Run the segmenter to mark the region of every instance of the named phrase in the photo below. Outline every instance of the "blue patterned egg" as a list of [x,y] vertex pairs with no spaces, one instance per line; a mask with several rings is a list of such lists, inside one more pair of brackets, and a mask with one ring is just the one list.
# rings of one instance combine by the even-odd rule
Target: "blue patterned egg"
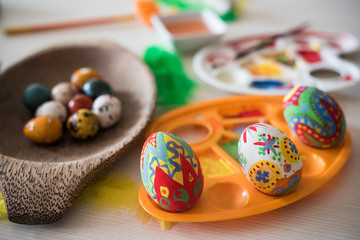
[[301,157],[295,145],[289,137],[278,129],[270,125],[261,123],[249,125],[242,133],[238,143],[238,153],[241,166],[244,173],[253,186],[262,192],[271,195],[279,195],[284,194],[294,189],[299,183],[302,176],[302,162]]
[[184,211],[194,206],[199,199],[202,193],[204,182],[204,178],[201,169],[200,163],[197,157],[189,145],[180,138],[171,134],[162,132],[157,132],[148,137],[142,149],[140,164],[140,170],[144,186],[152,200],[162,209],[172,212],[179,212]]

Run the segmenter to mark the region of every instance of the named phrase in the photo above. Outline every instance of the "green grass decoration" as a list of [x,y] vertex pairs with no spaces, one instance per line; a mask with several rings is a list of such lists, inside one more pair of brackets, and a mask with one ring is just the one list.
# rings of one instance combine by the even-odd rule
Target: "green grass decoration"
[[158,3],[163,4],[169,6],[176,7],[178,10],[183,11],[198,11],[202,10],[208,6],[203,2],[199,1],[187,0],[156,0]]
[[168,105],[182,105],[187,104],[192,96],[192,92],[196,86],[195,82],[189,78],[187,76],[185,72],[181,61],[178,56],[170,53],[161,47],[151,46],[146,50],[143,58],[146,63],[150,68],[154,74],[157,86],[157,105],[161,106]]
[[221,144],[221,148],[235,160],[238,162],[239,162],[238,151],[238,140],[235,140],[233,141]]
[[231,2],[231,7],[226,12],[220,13],[210,4],[205,1],[182,0],[157,0],[155,1],[159,3],[159,5],[163,5],[172,7],[176,9],[181,12],[192,11],[200,11],[205,9],[209,9],[214,11],[214,12],[218,14],[221,19],[226,22],[231,22],[236,20],[241,17],[244,11],[246,0],[236,0]]

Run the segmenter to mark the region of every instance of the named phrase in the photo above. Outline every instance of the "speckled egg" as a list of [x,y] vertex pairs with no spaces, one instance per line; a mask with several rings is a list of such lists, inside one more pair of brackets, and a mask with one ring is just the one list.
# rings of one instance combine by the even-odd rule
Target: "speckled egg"
[[100,95],[109,94],[113,94],[113,92],[109,84],[103,80],[101,79],[93,79],[85,83],[82,89],[85,94],[94,99],[100,96]]
[[99,118],[101,127],[103,128],[107,128],[112,126],[120,119],[122,106],[120,100],[116,97],[112,95],[106,94],[100,96],[96,98],[92,106],[92,110]]
[[346,128],[346,124],[343,112],[341,108],[335,100],[328,94],[316,88],[307,86],[300,86],[293,89],[284,99],[283,110],[284,108],[284,116],[291,129],[303,143],[315,148],[330,148],[337,145],[341,141],[344,136]]
[[26,107],[30,109],[31,111],[35,111],[39,105],[40,106],[43,103],[49,100],[50,100],[50,92],[48,88],[45,85],[37,83],[33,83],[26,87],[23,94],[23,101]]
[[51,96],[53,100],[61,102],[66,106],[71,99],[78,93],[78,89],[74,86],[72,85],[68,82],[60,82],[53,87],[51,91]]
[[204,181],[199,160],[189,145],[180,138],[171,134],[162,132],[157,132],[148,137],[142,149],[140,164],[140,169],[143,183],[151,199],[162,209],[172,212],[179,212],[184,211],[194,206],[199,199],[203,189]]
[[70,80],[71,84],[75,86],[79,89],[82,89],[83,85],[88,81],[94,78],[101,78],[101,75],[94,69],[86,67],[84,67],[77,70],[71,75],[71,79]]
[[62,124],[58,118],[51,116],[39,116],[28,121],[25,125],[23,129],[24,134],[27,138],[36,143],[44,144],[48,144],[52,143],[56,141],[61,137],[62,133]]
[[247,178],[255,188],[264,193],[271,195],[279,195],[287,193],[295,188],[299,183],[302,176],[302,162],[301,157],[295,145],[288,136],[278,129],[270,125],[261,123],[249,125],[242,133],[238,143],[238,154],[241,166],[242,169]]
[[36,111],[35,113],[35,117],[42,116],[53,116],[57,118],[63,123],[66,121],[67,117],[67,110],[63,103],[56,101],[47,101],[39,106]]
[[67,128],[72,136],[78,139],[84,140],[90,138],[90,137],[94,137],[100,128],[100,125],[98,117],[90,110],[86,109],[80,109],[67,119]]
[[90,110],[92,106],[93,102],[93,100],[88,96],[84,94],[77,94],[69,101],[68,106],[69,114],[71,115],[73,114],[80,109],[84,108]]

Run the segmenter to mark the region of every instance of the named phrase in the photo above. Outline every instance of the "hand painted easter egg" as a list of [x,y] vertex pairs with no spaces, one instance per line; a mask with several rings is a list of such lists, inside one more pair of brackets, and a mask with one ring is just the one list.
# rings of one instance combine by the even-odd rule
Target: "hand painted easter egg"
[[120,118],[121,114],[121,103],[119,99],[112,95],[106,94],[100,96],[96,98],[92,106],[92,110],[98,117],[100,121],[100,125],[102,128],[106,128],[110,127],[116,123]]
[[300,139],[303,143],[315,148],[329,148],[338,144],[342,139],[345,133],[346,128],[346,124],[343,112],[339,105],[331,96],[324,92],[313,87],[305,86],[300,86],[293,89],[284,99],[283,110],[284,108],[284,116],[291,129]]
[[148,137],[142,149],[140,164],[140,169],[143,183],[151,199],[161,208],[171,212],[179,212],[184,211],[194,206],[199,199],[203,189],[204,181],[199,160],[189,145],[180,138],[171,134],[162,132],[157,132]]
[[25,125],[23,129],[24,134],[26,137],[34,142],[44,144],[48,144],[52,143],[56,141],[61,137],[62,133],[62,124],[58,118],[51,116],[39,116],[28,121]]
[[109,84],[104,81],[105,80],[99,79],[93,79],[85,83],[82,89],[85,94],[94,99],[102,95],[107,94],[112,94],[113,92]]
[[77,94],[69,101],[68,106],[69,114],[71,115],[73,114],[80,109],[84,108],[90,110],[92,106],[93,102],[93,100],[88,96],[84,94]]
[[50,100],[50,92],[48,88],[45,85],[37,83],[33,83],[35,84],[30,84],[25,90],[23,94],[23,101],[26,107],[30,109],[31,111],[35,111],[38,106],[47,101]]
[[94,137],[100,128],[100,125],[98,117],[94,113],[87,109],[80,109],[67,119],[67,128],[72,136],[78,139],[84,140],[91,137]]
[[298,184],[302,176],[302,161],[299,153],[294,143],[282,132],[276,128],[267,124],[257,123],[249,126],[242,132],[238,144],[238,153],[241,166],[244,173],[249,181],[261,192],[271,195],[279,195],[284,194],[294,189]]
[[95,70],[91,68],[85,67],[84,67],[75,71],[72,75],[70,80],[71,84],[75,86],[79,89],[82,89],[83,85],[88,81],[94,78],[101,78],[101,75]]
[[47,101],[39,106],[36,111],[35,113],[35,117],[42,116],[53,116],[58,118],[62,123],[66,121],[67,117],[67,110],[63,103],[56,101]]
[[51,91],[51,96],[53,100],[61,102],[65,105],[67,105],[70,100],[78,93],[78,89],[74,86],[67,82],[60,82],[53,87]]

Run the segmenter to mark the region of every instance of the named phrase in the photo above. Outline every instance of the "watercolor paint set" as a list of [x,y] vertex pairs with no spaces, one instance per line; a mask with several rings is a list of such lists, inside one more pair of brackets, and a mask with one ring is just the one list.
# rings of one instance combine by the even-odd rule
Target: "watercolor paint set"
[[284,95],[292,88],[297,85],[308,85],[316,87],[322,91],[329,92],[351,87],[360,82],[360,71],[358,66],[341,58],[340,54],[352,52],[359,48],[359,42],[357,38],[349,33],[330,31],[314,31],[306,30],[299,33],[277,38],[266,47],[258,48],[243,57],[241,53],[255,47],[273,36],[268,34],[244,37],[234,40],[206,46],[198,51],[193,58],[193,68],[197,76],[205,82],[214,87],[231,93],[240,94]]

